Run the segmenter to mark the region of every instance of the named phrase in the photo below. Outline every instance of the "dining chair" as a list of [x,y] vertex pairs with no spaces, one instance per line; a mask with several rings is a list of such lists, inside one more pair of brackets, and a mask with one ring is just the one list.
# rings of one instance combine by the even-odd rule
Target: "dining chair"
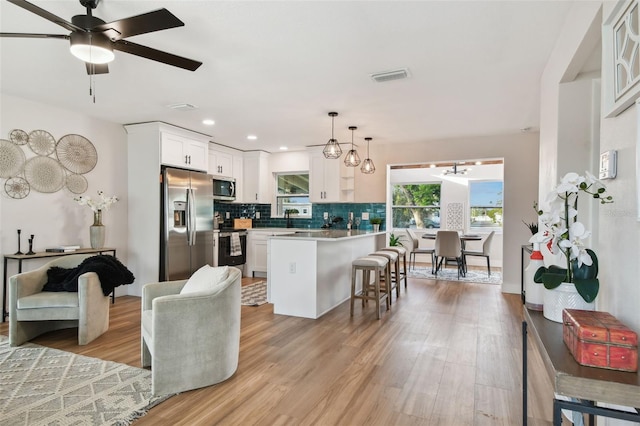
[[437,276],[438,271],[444,263],[446,267],[446,259],[455,259],[458,270],[458,279],[460,278],[461,272],[464,277],[464,267],[462,257],[461,240],[458,231],[438,231],[436,235],[435,246],[435,261],[436,265],[434,274]]
[[490,251],[492,239],[494,235],[495,231],[491,231],[487,236],[482,245],[482,251],[463,250],[462,253],[464,269],[466,272],[467,265],[466,256],[477,256],[486,257],[487,262],[488,277],[491,274],[490,269]]
[[432,273],[436,272],[435,271],[435,258],[434,256],[435,250],[430,248],[423,248],[419,247],[419,239],[413,230],[407,228],[407,233],[409,237],[412,241],[412,249],[410,253],[410,269],[412,264],[415,270],[416,254],[426,254],[430,255],[431,259],[432,267]]

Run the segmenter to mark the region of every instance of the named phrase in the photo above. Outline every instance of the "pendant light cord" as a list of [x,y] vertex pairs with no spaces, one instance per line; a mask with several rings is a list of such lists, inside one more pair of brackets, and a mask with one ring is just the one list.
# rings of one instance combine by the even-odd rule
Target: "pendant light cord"
[[89,90],[89,94],[92,98],[94,105],[96,102],[95,91],[95,64],[92,60],[92,51],[93,53],[92,44],[92,36],[93,35],[89,34],[89,68],[90,76],[89,74],[90,81]]

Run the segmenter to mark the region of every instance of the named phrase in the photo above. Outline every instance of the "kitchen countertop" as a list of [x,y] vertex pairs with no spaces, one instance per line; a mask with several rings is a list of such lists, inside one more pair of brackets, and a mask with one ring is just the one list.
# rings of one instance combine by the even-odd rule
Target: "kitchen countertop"
[[296,230],[292,228],[288,228],[292,231],[291,233],[276,235],[272,235],[271,238],[283,239],[308,240],[315,240],[332,241],[342,239],[364,237],[374,235],[384,235],[387,231],[382,231],[376,232],[368,230],[356,230],[334,229],[300,229]]

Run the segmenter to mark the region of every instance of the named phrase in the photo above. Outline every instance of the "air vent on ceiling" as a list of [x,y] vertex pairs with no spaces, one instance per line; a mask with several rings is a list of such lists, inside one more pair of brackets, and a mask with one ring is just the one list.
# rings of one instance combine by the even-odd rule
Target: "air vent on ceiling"
[[194,105],[186,103],[182,103],[178,104],[173,104],[166,106],[169,108],[181,111],[189,111],[197,109],[198,107]]
[[372,79],[377,82],[384,82],[401,79],[407,78],[409,75],[408,69],[404,68],[405,69],[401,69],[390,71],[371,74]]

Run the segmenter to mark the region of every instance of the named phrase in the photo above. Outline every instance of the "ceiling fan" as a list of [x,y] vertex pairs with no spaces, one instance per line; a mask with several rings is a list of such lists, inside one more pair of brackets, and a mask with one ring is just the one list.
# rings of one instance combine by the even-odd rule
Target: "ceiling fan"
[[35,5],[24,0],[6,0],[20,7],[71,31],[70,35],[22,33],[0,33],[0,37],[35,38],[53,38],[70,40],[70,49],[72,54],[85,62],[87,71],[90,75],[108,73],[108,63],[114,59],[113,49],[195,72],[202,62],[197,61],[154,49],[125,40],[128,37],[183,26],[183,22],[165,8],[108,23],[99,18],[92,16],[92,9],[96,8],[100,0],[80,0],[81,5],[86,8],[87,14],[73,16],[69,22]]

